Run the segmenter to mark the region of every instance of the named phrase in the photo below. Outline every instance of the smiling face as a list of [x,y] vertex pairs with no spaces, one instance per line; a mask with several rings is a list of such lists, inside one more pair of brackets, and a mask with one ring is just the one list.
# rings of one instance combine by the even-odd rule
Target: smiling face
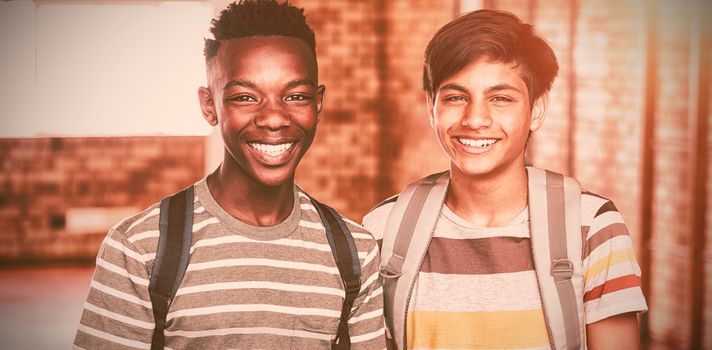
[[529,132],[539,128],[543,120],[546,108],[546,94],[530,105],[528,89],[515,63],[492,62],[486,57],[482,57],[466,66],[460,71],[444,80],[437,89],[433,99],[427,99],[431,125],[437,134],[438,141],[450,160],[452,172],[457,172],[467,176],[487,176],[500,174],[500,172],[524,167],[524,153]]
[[325,87],[317,85],[317,75],[316,60],[305,42],[300,39],[282,36],[259,36],[222,41],[217,55],[208,62],[208,88],[200,88],[199,95],[204,118],[212,125],[218,125],[225,145],[225,156],[222,167],[233,175],[266,186],[291,185],[297,165],[313,141],[320,113]]

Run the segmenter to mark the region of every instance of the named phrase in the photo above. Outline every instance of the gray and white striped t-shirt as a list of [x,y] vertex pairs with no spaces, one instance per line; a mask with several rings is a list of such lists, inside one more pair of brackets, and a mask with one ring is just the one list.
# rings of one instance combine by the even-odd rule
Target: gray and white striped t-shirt
[[[192,242],[190,260],[186,273],[168,312],[165,332],[167,349],[328,349],[337,329],[344,295],[343,285],[318,214],[306,195],[295,186],[295,203],[291,214],[282,223],[269,227],[255,227],[237,220],[220,207],[211,195],[204,179],[196,183]],[[158,239],[159,206],[156,204],[116,225],[104,240],[96,260],[96,268],[74,344],[74,349],[149,349],[154,326],[153,315],[148,291],[149,275],[153,265]],[[349,318],[349,330],[353,349],[385,349],[382,306],[382,290],[378,275],[379,256],[376,242],[366,230],[354,222],[345,220],[355,240],[362,271],[362,286]]]

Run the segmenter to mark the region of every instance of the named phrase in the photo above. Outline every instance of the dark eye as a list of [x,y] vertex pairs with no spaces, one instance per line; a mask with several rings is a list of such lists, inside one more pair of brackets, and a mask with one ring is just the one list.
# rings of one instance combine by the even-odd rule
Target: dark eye
[[293,94],[288,96],[284,99],[287,101],[305,101],[310,99],[310,96],[303,94]]
[[446,96],[444,99],[444,101],[449,102],[467,102],[467,98],[465,96],[459,95],[453,95],[451,96]]
[[509,103],[515,101],[511,98],[506,96],[495,96],[490,99],[490,100],[496,104],[504,104]]
[[227,100],[235,102],[256,102],[257,100],[252,96],[244,94],[240,95],[238,95],[232,96],[227,98]]

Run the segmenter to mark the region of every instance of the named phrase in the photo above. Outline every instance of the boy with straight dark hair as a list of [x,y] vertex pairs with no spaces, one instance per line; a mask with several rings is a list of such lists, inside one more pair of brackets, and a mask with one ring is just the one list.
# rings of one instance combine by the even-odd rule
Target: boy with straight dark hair
[[362,221],[382,244],[382,269],[385,303],[384,310],[391,346],[400,349],[638,349],[639,335],[636,313],[648,309],[640,287],[640,271],[635,258],[632,241],[621,216],[610,200],[583,190],[575,179],[525,165],[525,149],[530,133],[541,127],[547,108],[549,90],[558,70],[557,59],[548,44],[510,12],[482,9],[460,16],[437,31],[426,49],[423,79],[430,123],[444,152],[450,159],[450,172],[435,174],[407,186],[404,191],[378,205]]
[[215,40],[205,40],[208,86],[198,90],[202,112],[208,123],[219,128],[225,147],[224,160],[217,170],[192,186],[123,221],[111,229],[98,254],[97,265],[74,344],[74,349],[229,349],[381,349],[385,348],[378,248],[374,239],[366,230],[311,198],[293,182],[296,167],[312,142],[321,114],[325,86],[319,85],[314,36],[301,9],[271,0],[243,0],[229,5],[211,25]]

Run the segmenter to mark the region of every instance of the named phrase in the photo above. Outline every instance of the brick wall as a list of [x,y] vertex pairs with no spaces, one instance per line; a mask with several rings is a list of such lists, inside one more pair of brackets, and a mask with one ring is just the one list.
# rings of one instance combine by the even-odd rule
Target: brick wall
[[[708,106],[707,117],[708,132],[707,141],[707,191],[706,218],[705,241],[703,260],[705,262],[704,269],[704,274],[705,278],[704,289],[706,291],[702,307],[704,307],[703,324],[708,326],[712,325],[712,201],[709,200],[712,198],[712,108]],[[712,349],[712,331],[705,331],[703,339],[703,343],[707,349]],[[707,65],[712,71],[712,43],[708,42],[707,53]],[[708,92],[707,101],[712,101],[712,88],[708,88]],[[708,72],[708,83],[712,78],[712,72]],[[712,39],[712,33],[708,32],[707,40]]]
[[508,0],[492,1],[493,8],[510,11],[534,25],[535,31],[545,38],[555,51],[560,69],[549,96],[549,109],[543,127],[532,135],[527,154],[534,165],[576,176],[586,189],[611,198],[622,213],[636,242],[640,244],[640,230],[639,205],[641,114],[644,94],[644,7],[640,1],[576,1],[553,1],[539,2]]
[[99,208],[132,207],[142,209],[202,177],[204,152],[203,137],[156,137],[98,138],[58,138],[0,139],[0,243],[0,263],[28,261],[91,260],[95,257],[98,246],[106,232],[95,232],[77,234],[67,231],[67,211],[73,208]]
[[[368,0],[352,1],[294,0],[295,4],[305,7],[308,20],[316,32],[321,82],[327,86],[323,117],[315,142],[298,168],[297,181],[306,190],[357,221],[375,203],[401,189],[409,181],[447,167],[447,162],[429,126],[421,84],[423,50],[435,31],[454,16],[459,1],[394,0],[390,1]],[[538,166],[573,174],[590,190],[613,199],[626,220],[640,254],[643,248],[641,238],[641,153],[647,31],[645,23],[646,2],[631,0],[527,1],[523,0],[488,0],[485,5],[514,12],[535,25],[535,30],[547,39],[559,57],[560,73],[551,92],[548,118],[530,142],[529,158]],[[103,232],[79,236],[51,227],[59,224],[68,207],[145,206],[203,176],[203,138],[72,138],[58,139],[0,140],[2,195],[0,199],[0,259],[61,258],[70,256],[93,257]],[[691,305],[691,199],[688,113],[690,44],[689,18],[695,11],[685,2],[660,2],[656,51],[658,57],[655,114],[655,173],[651,254],[650,326],[655,345],[662,348],[686,348],[690,345],[691,312],[703,306],[705,326],[712,323],[712,269],[710,265],[712,234],[712,210],[707,210],[705,305]],[[712,348],[712,332],[704,332],[706,348]],[[712,184],[712,162],[708,162],[708,178]],[[712,185],[708,185],[708,198],[712,198]],[[115,172],[117,163],[126,171]]]
[[447,169],[448,161],[437,142],[434,132],[429,125],[425,94],[422,89],[423,55],[425,47],[437,30],[455,16],[455,1],[439,1],[435,3],[426,0],[414,1],[400,0],[387,2],[385,17],[387,24],[384,43],[386,54],[382,69],[381,118],[380,148],[379,153],[381,168],[382,194],[380,200],[399,192],[407,183],[434,172]]
[[[708,173],[707,218],[705,253],[703,259],[705,292],[703,305],[693,305],[692,247],[692,197],[691,176],[692,156],[690,150],[693,130],[689,126],[690,78],[698,73],[690,66],[693,34],[690,27],[696,12],[710,13],[709,4],[705,7],[690,1],[674,2],[656,1],[658,15],[651,19],[656,27],[655,42],[657,84],[655,94],[655,111],[653,209],[651,241],[643,246],[642,220],[652,220],[641,216],[641,171],[643,106],[645,99],[646,40],[649,33],[646,27],[646,12],[651,2],[629,1],[524,2],[513,0],[489,1],[491,6],[513,12],[525,20],[529,17],[538,32],[545,36],[555,50],[561,69],[551,93],[551,102],[547,120],[530,142],[529,157],[536,165],[573,174],[590,190],[613,199],[624,217],[635,242],[638,255],[645,249],[650,249],[651,259],[650,274],[643,277],[652,282],[648,297],[651,343],[650,348],[683,349],[691,347],[692,315],[695,310],[703,309],[702,348],[712,349],[712,332],[707,330],[712,322],[712,274],[710,247],[712,243],[712,211],[710,207],[712,175]],[[708,168],[712,169],[708,145],[706,156]],[[569,27],[570,16],[574,16],[575,28]],[[573,137],[573,149],[566,143]],[[710,61],[712,55],[708,51],[706,59]]]
[[308,21],[316,33],[320,79],[327,87],[323,117],[314,143],[299,167],[297,181],[303,188],[348,216],[358,221],[374,204],[401,189],[407,182],[436,170],[446,168],[447,164],[428,124],[424,96],[421,87],[423,49],[436,30],[453,16],[454,1],[441,1],[435,4],[430,1],[335,1],[301,0],[294,3],[305,7]]
[[569,175],[569,154],[573,151],[569,148],[570,126],[570,103],[572,88],[571,84],[572,80],[571,51],[572,40],[571,35],[571,17],[576,10],[572,8],[572,2],[567,0],[558,0],[554,3],[548,2],[532,9],[525,7],[520,7],[519,15],[523,18],[529,16],[528,12],[532,11],[531,18],[536,32],[546,39],[556,54],[559,66],[559,73],[549,94],[549,106],[545,122],[537,132],[533,133],[528,148],[528,156],[533,164]]
[[651,251],[651,291],[649,297],[651,308],[649,316],[651,338],[658,343],[686,348],[690,347],[690,339],[692,307],[692,292],[690,248],[692,238],[691,225],[691,201],[690,172],[691,160],[688,145],[691,136],[688,123],[690,71],[690,30],[689,21],[691,8],[685,3],[674,5],[660,1],[658,10],[661,17],[668,20],[658,22],[657,49],[658,68],[657,72],[659,84],[656,92],[654,145],[655,175]]
[[375,142],[378,131],[377,105],[379,85],[377,77],[377,65],[374,53],[377,49],[376,33],[377,13],[375,3],[371,1],[348,2],[334,1],[300,0],[296,5],[305,7],[308,22],[314,30],[317,38],[317,54],[320,68],[319,79],[326,87],[323,115],[314,143],[300,164],[297,174],[297,183],[315,197],[327,203],[355,220],[359,220],[377,198],[377,164]]
[[640,244],[640,229],[639,218],[641,150],[642,112],[644,97],[645,28],[643,3],[636,0],[623,1],[596,2],[590,1],[580,2],[574,40],[575,92],[574,164],[574,175],[590,190],[611,198],[624,217],[634,240]]

